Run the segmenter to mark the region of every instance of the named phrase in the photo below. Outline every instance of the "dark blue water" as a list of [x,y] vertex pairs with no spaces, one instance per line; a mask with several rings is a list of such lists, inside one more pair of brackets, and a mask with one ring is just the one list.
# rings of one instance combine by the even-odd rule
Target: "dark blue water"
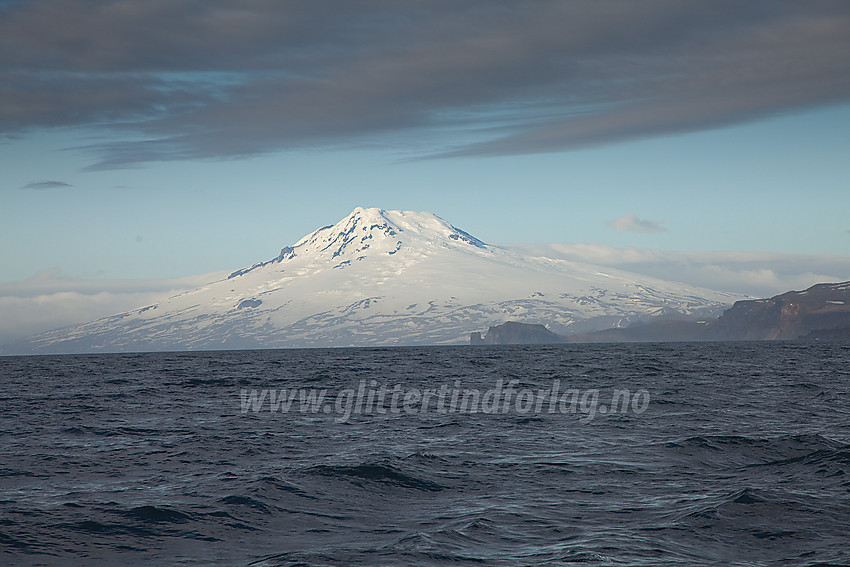
[[[0,358],[0,565],[506,565],[821,565],[850,564],[850,346],[841,344],[767,343],[309,350]],[[459,402],[465,390],[504,394],[511,384],[511,402],[489,407]],[[295,397],[288,411],[258,401],[262,390]],[[384,386],[384,401],[354,407],[359,387],[374,394]],[[441,412],[434,394],[425,408],[417,397],[446,385]],[[563,404],[549,404],[556,381],[560,392],[574,390]],[[613,391],[629,390],[630,402],[613,408]],[[326,397],[313,405],[308,395],[323,391]]]

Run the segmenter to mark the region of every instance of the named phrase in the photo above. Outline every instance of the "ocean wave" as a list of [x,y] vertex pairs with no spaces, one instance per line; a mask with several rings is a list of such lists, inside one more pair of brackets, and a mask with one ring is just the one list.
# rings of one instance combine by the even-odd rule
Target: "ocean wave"
[[139,506],[123,512],[126,517],[144,522],[155,523],[185,523],[191,520],[190,515],[175,509],[148,505]]
[[363,481],[396,487],[428,492],[437,492],[443,490],[445,487],[435,482],[410,475],[391,465],[376,463],[364,463],[350,466],[338,465],[318,465],[310,468],[311,472],[329,477],[347,480],[363,487]]
[[715,435],[693,436],[677,441],[668,442],[664,445],[680,455],[700,458],[719,466],[733,465],[746,467],[772,465],[795,462],[804,462],[809,455],[832,456],[839,459],[850,447],[817,434],[769,437],[752,437],[737,435]]

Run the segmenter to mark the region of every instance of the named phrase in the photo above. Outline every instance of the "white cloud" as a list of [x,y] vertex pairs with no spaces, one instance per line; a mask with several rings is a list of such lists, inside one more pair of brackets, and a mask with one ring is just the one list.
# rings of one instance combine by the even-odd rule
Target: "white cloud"
[[225,277],[227,273],[216,273],[170,279],[120,280],[63,278],[54,267],[23,281],[0,283],[0,344],[49,330],[78,324],[151,304],[176,294]]
[[643,275],[719,290],[761,297],[769,297],[786,291],[804,289],[818,283],[850,280],[850,255],[814,255],[729,251],[671,251],[630,247],[619,248],[597,243],[540,245],[511,245],[507,247],[525,253],[613,267]]
[[610,221],[606,221],[605,225],[620,232],[642,232],[646,233],[655,232],[666,232],[667,230],[660,222],[639,219],[634,213],[630,213]]

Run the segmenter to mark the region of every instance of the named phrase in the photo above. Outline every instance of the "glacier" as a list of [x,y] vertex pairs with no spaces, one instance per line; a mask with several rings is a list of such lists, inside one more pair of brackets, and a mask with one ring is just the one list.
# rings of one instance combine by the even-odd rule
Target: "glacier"
[[277,257],[234,271],[227,277],[163,301],[73,327],[43,333],[13,344],[5,351],[17,353],[69,353],[362,346],[467,344],[470,332],[509,321],[543,324],[560,335],[625,325],[634,320],[672,313],[695,317],[714,317],[743,296],[662,280],[567,259],[528,255],[484,242],[431,213],[358,207],[338,223],[322,227],[282,250]]

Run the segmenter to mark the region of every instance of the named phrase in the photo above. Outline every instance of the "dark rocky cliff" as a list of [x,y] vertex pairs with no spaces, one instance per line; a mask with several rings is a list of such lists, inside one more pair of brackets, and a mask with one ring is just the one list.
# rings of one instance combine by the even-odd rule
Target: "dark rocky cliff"
[[850,282],[828,284],[818,284],[803,291],[791,291],[771,298],[737,302],[709,326],[706,338],[717,340],[783,340],[800,338],[810,334],[830,331],[832,335],[842,335],[838,330],[850,328]]

